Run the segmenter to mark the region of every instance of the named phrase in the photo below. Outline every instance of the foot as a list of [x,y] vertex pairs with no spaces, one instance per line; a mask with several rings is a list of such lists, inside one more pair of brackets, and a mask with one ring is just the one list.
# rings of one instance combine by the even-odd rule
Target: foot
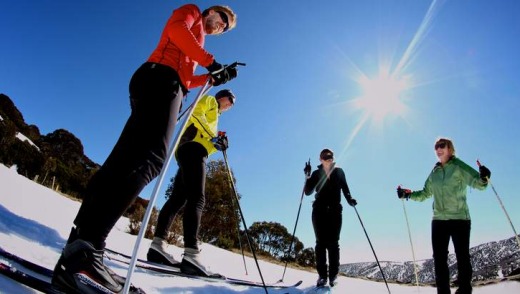
[[180,262],[175,259],[172,255],[166,252],[167,242],[163,239],[156,237],[153,240],[153,241],[147,254],[147,259],[148,261],[166,265],[176,267],[180,267]]
[[[126,277],[121,276],[117,274],[108,267],[105,266],[105,270],[110,274],[115,281],[122,285],[124,285],[126,281]],[[75,227],[72,227],[66,245],[67,245],[79,239],[79,229]],[[134,285],[130,286],[133,287],[133,286]]]
[[211,277],[223,277],[222,275],[216,274],[209,271],[206,268],[201,262],[200,257],[200,250],[192,248],[186,247],[182,261],[180,267],[181,272],[190,275],[202,276]]
[[80,239],[76,240],[66,245],[63,250],[62,254],[55,267],[52,279],[52,285],[59,290],[69,293],[90,293],[97,288],[104,291],[119,292],[123,289],[123,285],[114,279],[103,263],[103,250],[96,250],[90,243]]
[[325,277],[321,277],[317,279],[316,285],[317,287],[321,287],[325,286],[327,282],[327,278],[326,277],[324,278]]
[[333,275],[335,276],[331,276],[329,279],[329,284],[332,288],[333,287],[337,284],[337,275]]

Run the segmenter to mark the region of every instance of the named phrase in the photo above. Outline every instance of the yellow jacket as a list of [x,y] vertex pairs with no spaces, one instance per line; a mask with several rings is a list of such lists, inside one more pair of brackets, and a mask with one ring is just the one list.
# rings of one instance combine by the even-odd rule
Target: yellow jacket
[[201,144],[208,151],[208,156],[217,151],[212,142],[211,139],[217,136],[218,119],[220,114],[218,103],[215,97],[210,95],[204,95],[199,101],[195,107],[184,130],[179,143],[179,147],[184,144],[192,141]]

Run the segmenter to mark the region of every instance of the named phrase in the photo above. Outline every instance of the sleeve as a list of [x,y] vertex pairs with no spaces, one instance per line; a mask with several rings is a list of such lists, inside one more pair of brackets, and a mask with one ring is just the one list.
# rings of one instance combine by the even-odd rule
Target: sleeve
[[201,99],[197,104],[190,118],[191,122],[193,122],[194,126],[207,136],[210,138],[216,137],[216,130],[212,129],[208,121],[206,116],[208,112],[216,108],[218,109],[218,105],[214,97],[209,95],[204,95]]
[[316,169],[312,174],[310,178],[308,178],[305,184],[304,191],[306,195],[310,195],[313,193],[320,178],[318,169],[317,171]]
[[193,76],[190,82],[189,88],[191,89],[203,86],[205,84],[209,77],[209,74],[205,74],[203,75],[199,75]]
[[430,175],[426,181],[422,190],[413,191],[411,195],[410,194],[410,199],[421,202],[433,196],[433,193],[431,187],[431,173]]
[[487,186],[487,181],[483,181],[480,177],[480,173],[462,161],[457,159],[455,163],[461,169],[465,184],[473,188],[480,190],[484,190]]
[[196,5],[188,4],[176,9],[168,22],[170,28],[168,31],[168,36],[171,42],[172,42],[186,55],[203,66],[208,66],[212,63],[214,59],[213,55],[206,51],[190,30],[202,16],[200,11]]
[[344,195],[344,196],[347,200],[352,198],[348,185],[344,171],[340,168],[336,168],[338,175],[339,184]]

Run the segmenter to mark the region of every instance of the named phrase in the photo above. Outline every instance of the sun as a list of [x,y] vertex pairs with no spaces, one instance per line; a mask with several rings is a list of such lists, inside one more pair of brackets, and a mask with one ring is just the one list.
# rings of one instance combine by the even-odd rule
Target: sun
[[402,78],[398,78],[381,72],[376,78],[370,80],[367,76],[363,75],[357,81],[362,90],[362,95],[354,99],[352,102],[355,108],[356,108],[364,112],[364,116],[367,120],[371,120],[373,124],[379,125],[383,123],[386,118],[399,116],[403,116],[407,108],[403,101],[402,93],[409,88],[408,80],[406,77]]
[[396,75],[387,74],[388,71],[381,69],[378,76],[371,79],[362,73],[356,81],[362,90],[361,95],[349,101],[349,105],[356,111],[361,111],[361,117],[348,137],[343,152],[347,150],[363,127],[368,123],[377,128],[382,128],[387,120],[391,118],[405,117],[409,107],[404,103],[404,93],[411,87],[410,76],[399,77]]

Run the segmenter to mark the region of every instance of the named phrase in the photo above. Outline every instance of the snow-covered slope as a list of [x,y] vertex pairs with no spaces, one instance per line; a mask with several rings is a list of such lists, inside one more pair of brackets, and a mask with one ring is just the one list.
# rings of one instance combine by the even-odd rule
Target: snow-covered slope
[[[53,267],[66,240],[74,217],[80,204],[17,174],[15,170],[7,168],[0,164],[0,247],[49,268]],[[151,293],[265,293],[262,288],[250,288],[243,286],[235,286],[219,283],[209,283],[185,278],[154,275],[137,269],[131,281]],[[254,262],[251,258],[246,258],[247,274],[246,276],[242,256],[203,243],[202,250],[204,262],[214,271],[232,277],[261,281]],[[385,284],[358,279],[340,277],[335,293],[388,293]],[[107,240],[107,247],[127,253],[132,253],[135,237],[124,232],[129,220],[121,218]],[[301,279],[303,283],[298,289],[284,290],[273,290],[269,293],[304,293],[314,285],[317,275],[312,272],[294,270],[289,268],[285,275],[284,282],[291,283]],[[498,284],[479,287],[474,290],[475,294],[508,293],[520,293],[520,282],[504,282]],[[260,261],[260,266],[265,281],[269,283],[278,281],[283,273],[283,267]],[[35,293],[30,289],[22,286],[3,276],[0,276],[0,293]],[[415,287],[390,284],[391,293],[436,293],[436,289],[431,287]],[[126,269],[122,264],[107,260],[107,264],[120,274],[126,275]],[[144,258],[150,242],[149,240],[144,240],[138,257]],[[169,250],[179,258],[182,249],[170,245]]]

